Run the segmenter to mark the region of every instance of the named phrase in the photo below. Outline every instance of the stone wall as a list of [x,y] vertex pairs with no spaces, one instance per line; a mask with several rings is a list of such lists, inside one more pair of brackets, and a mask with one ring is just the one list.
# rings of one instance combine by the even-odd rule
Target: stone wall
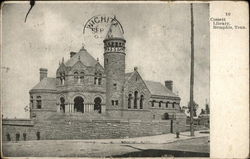
[[[171,125],[171,120],[160,121],[156,120],[154,121],[132,120],[62,120],[56,121],[52,120],[42,121],[37,121],[33,124],[28,125],[22,124],[11,124],[11,121],[7,120],[3,120],[2,131],[2,135],[3,141],[7,141],[7,134],[9,134],[12,141],[16,141],[16,133],[20,136],[19,140],[24,140],[24,133],[26,140],[38,140],[38,131],[41,140],[48,140],[53,139],[57,140],[74,139],[95,139],[118,138],[122,138],[143,136],[163,134],[166,133],[170,133]],[[176,126],[172,125],[175,132]],[[175,124],[175,122],[172,123]]]
[[107,112],[107,117],[112,118],[119,119],[123,119],[127,120],[131,119],[142,120],[152,120],[152,114],[149,110],[129,109],[125,109],[121,110],[113,109],[109,109]]

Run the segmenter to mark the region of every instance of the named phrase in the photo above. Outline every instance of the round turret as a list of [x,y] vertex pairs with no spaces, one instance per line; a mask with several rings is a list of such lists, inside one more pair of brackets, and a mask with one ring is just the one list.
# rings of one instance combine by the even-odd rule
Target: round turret
[[123,32],[120,23],[114,18],[111,23],[111,25],[103,42],[104,42],[104,65],[106,77],[106,92],[107,96],[106,97],[106,101],[107,109],[120,109],[122,108],[123,90],[125,79],[125,45],[126,41],[123,36]]

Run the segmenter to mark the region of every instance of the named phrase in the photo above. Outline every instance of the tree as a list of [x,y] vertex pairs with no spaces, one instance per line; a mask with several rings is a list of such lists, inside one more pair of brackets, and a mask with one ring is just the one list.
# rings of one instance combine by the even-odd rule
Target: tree
[[206,109],[205,107],[206,111],[206,114],[210,114],[210,110],[208,102],[206,105]]
[[205,110],[203,109],[201,109],[201,111],[200,115],[205,114],[206,114]]
[[[199,106],[194,100],[193,102],[194,106],[193,107],[193,114],[195,118],[197,115],[197,113],[196,112]],[[191,109],[190,105],[190,101],[188,104],[188,113],[190,113],[190,107]]]

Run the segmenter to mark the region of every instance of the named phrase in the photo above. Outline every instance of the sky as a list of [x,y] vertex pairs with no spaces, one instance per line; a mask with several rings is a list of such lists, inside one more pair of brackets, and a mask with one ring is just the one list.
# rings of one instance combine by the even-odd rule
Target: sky
[[[126,72],[132,72],[134,67],[138,67],[138,70],[144,80],[160,81],[163,85],[165,80],[173,80],[173,89],[181,98],[181,106],[186,106],[189,100],[190,66],[190,5],[182,3],[99,3],[45,3],[37,2],[28,16],[26,23],[24,23],[25,16],[29,8],[29,2],[25,3],[5,3],[2,10],[2,36],[1,73],[2,77],[1,102],[4,117],[13,118],[28,118],[29,113],[24,111],[24,107],[29,104],[29,90],[39,82],[39,68],[48,68],[48,77],[54,77],[60,61],[63,57],[66,62],[69,58],[70,51],[78,51],[83,45],[94,58],[99,58],[101,64],[103,64],[103,38],[95,38],[89,29],[83,35],[83,28],[86,22],[92,17],[96,15],[116,16],[124,30],[124,36],[126,40]],[[204,108],[206,99],[209,101],[209,84],[210,44],[209,29],[209,4],[194,4],[194,53],[195,57],[194,76],[194,101],[199,105],[199,109]]]

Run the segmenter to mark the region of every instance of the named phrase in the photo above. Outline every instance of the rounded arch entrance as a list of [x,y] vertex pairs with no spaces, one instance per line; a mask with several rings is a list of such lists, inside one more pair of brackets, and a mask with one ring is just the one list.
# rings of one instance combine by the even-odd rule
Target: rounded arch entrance
[[101,113],[101,105],[102,99],[100,97],[96,97],[94,100],[94,111],[98,111],[96,112]]
[[84,101],[83,97],[79,96],[76,96],[74,99],[74,110],[75,112],[79,112],[84,113]]

